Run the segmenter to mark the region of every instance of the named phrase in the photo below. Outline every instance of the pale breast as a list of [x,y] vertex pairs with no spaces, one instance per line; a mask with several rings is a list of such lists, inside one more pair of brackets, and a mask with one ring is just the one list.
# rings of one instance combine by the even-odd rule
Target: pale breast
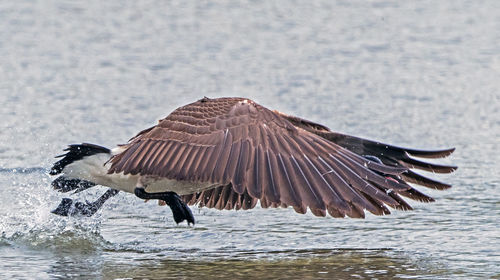
[[204,190],[218,186],[219,185],[208,182],[197,182],[179,181],[162,178],[156,180],[150,181],[146,186],[146,192],[152,193],[170,191],[177,193],[179,195],[183,195],[195,193]]

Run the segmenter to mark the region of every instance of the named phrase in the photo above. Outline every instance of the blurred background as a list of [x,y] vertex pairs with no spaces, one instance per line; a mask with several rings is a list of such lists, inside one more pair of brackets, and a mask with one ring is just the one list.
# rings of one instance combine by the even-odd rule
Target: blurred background
[[[500,278],[499,182],[500,102],[500,1],[239,1],[0,1],[0,278],[32,279],[103,278],[242,278],[405,278],[428,279],[459,278]],[[66,195],[51,191],[48,169],[68,143],[90,142],[110,147],[123,142],[180,106],[203,97],[240,96],[250,98],[265,106],[321,123],[337,131],[413,148],[458,148],[452,157],[438,162],[459,165],[457,173],[432,177],[454,184],[448,191],[422,190],[438,200],[431,204],[412,202],[413,212],[393,211],[392,215],[381,217],[370,215],[364,220],[322,218],[297,214],[291,209],[259,209],[235,212],[193,208],[197,226],[175,225],[168,208],[146,203],[126,193],[111,199],[96,216],[89,218],[62,218],[49,213]],[[106,190],[99,187],[71,198],[91,201]]]

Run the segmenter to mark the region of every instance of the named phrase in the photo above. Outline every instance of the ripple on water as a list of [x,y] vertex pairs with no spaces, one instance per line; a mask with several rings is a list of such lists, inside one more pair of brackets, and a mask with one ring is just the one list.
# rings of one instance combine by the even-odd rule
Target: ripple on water
[[1,239],[3,244],[15,247],[23,247],[34,250],[45,250],[63,252],[90,252],[104,249],[110,245],[99,233],[97,227],[75,226],[70,226],[62,224],[53,224],[51,228],[37,226],[23,231],[18,231],[8,234],[3,231]]
[[309,250],[257,251],[243,251],[233,252],[230,257],[226,252],[206,252],[194,258],[177,258],[161,256],[151,256],[150,258],[132,259],[136,265],[132,268],[125,264],[115,263],[103,270],[104,277],[124,277],[156,279],[177,278],[203,278],[210,274],[218,277],[236,279],[246,279],[250,277],[258,279],[312,279],[323,278],[327,279],[378,278],[390,279],[399,277],[410,278],[443,276],[450,272],[427,264],[417,263],[403,253],[387,249],[368,250],[364,249],[313,249]]

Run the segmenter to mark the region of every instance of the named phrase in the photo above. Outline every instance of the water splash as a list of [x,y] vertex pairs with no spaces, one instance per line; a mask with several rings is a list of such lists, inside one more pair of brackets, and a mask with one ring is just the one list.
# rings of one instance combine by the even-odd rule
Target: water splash
[[44,174],[48,173],[48,169],[41,167],[18,167],[16,168],[0,168],[0,173],[4,173],[21,174],[26,174],[37,173]]
[[101,219],[99,215],[91,218],[84,218],[60,217],[50,213],[59,197],[57,193],[53,192],[50,187],[50,179],[45,173],[43,168],[17,168],[9,169],[5,174],[8,180],[2,180],[3,182],[10,181],[11,186],[3,187],[0,191],[0,195],[10,198],[3,201],[3,214],[0,220],[0,244],[7,246],[18,246],[44,250],[80,250],[85,251],[101,249],[108,245],[100,233],[100,227]]

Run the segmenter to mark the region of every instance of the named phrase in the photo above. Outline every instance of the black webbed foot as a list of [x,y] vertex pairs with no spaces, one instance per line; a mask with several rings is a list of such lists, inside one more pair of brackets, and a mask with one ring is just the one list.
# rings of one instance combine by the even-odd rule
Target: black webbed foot
[[70,210],[72,206],[73,202],[73,200],[69,198],[63,198],[59,205],[58,206],[55,210],[51,211],[51,213],[56,214],[62,216],[69,216],[70,214]]
[[80,202],[76,202],[74,206],[74,210],[72,214],[73,215],[80,215],[89,217],[95,214],[100,207],[94,203],[90,203],[87,201],[84,203]]
[[178,224],[185,220],[187,221],[188,225],[193,224],[194,226],[195,222],[194,217],[190,209],[180,198],[176,193],[171,193],[171,196],[165,199],[165,201],[170,207],[173,213],[174,219],[177,224]]
[[50,212],[62,216],[74,216],[76,215],[87,216],[89,217],[95,214],[100,207],[94,203],[84,202],[86,203],[79,202],[73,203],[73,200],[69,198],[64,198],[55,210]]
[[137,197],[144,199],[157,199],[165,201],[167,205],[171,208],[174,218],[175,222],[178,224],[185,220],[187,221],[188,225],[195,224],[195,220],[193,215],[190,209],[181,199],[175,192],[150,193],[147,193],[144,188],[135,188],[134,192]]
[[101,208],[105,201],[111,197],[116,195],[120,191],[113,189],[109,189],[99,198],[93,202],[84,202],[86,203],[79,202],[73,203],[73,200],[69,198],[64,198],[55,210],[51,211],[52,213],[63,216],[73,216],[77,215],[89,217],[93,215]]

